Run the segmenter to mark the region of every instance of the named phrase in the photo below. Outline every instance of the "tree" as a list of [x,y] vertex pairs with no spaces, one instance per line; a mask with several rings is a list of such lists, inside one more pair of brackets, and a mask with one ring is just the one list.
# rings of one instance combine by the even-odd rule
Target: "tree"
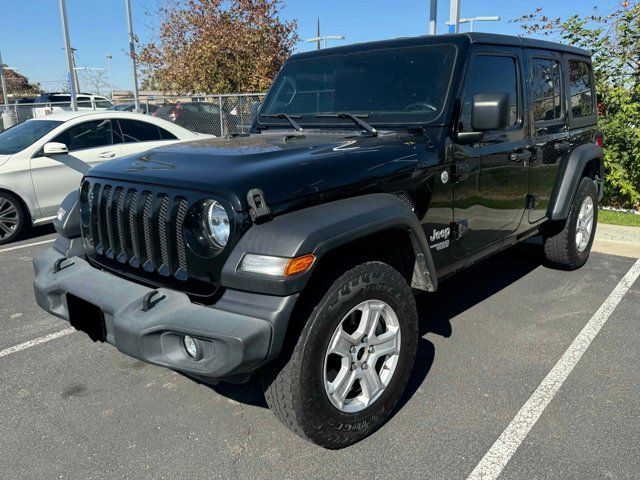
[[592,55],[599,106],[599,127],[605,135],[606,201],[614,205],[640,207],[640,4],[626,2],[603,15],[595,7],[592,14],[584,17],[573,15],[566,19],[546,17],[540,7],[533,13],[516,19],[527,34],[541,34],[590,51]]
[[110,89],[109,79],[107,73],[102,69],[87,69],[83,71],[82,79],[89,85],[89,92],[101,95]]
[[30,84],[28,78],[11,69],[7,68],[5,64],[4,69],[8,93],[17,96],[28,96],[38,94],[40,91],[40,86],[37,84]]
[[168,91],[183,93],[236,93],[265,91],[298,40],[295,21],[283,21],[279,16],[282,6],[281,0],[171,0],[161,11],[161,22],[157,41],[142,46],[139,56],[144,85]]

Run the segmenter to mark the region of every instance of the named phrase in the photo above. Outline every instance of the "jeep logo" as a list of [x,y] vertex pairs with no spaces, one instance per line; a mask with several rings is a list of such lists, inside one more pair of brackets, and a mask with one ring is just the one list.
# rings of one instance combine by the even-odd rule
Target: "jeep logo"
[[446,227],[446,228],[439,230],[434,229],[432,234],[429,238],[429,242],[434,242],[439,240],[448,239],[451,231],[449,227]]

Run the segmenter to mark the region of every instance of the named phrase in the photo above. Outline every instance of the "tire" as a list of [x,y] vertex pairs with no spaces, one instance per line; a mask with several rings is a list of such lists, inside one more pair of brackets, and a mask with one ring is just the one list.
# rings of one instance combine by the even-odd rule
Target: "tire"
[[0,245],[8,243],[15,240],[25,229],[26,215],[21,202],[16,196],[8,192],[0,191]]
[[[414,360],[419,335],[416,306],[411,289],[404,278],[392,267],[380,262],[367,262],[353,268],[340,276],[323,295],[319,291],[320,300],[308,306],[312,311],[288,358],[284,358],[263,376],[266,402],[280,421],[298,435],[325,448],[334,449],[346,447],[361,440],[382,426],[396,406],[406,386]],[[339,407],[339,389],[330,397],[326,382],[331,381],[336,385],[349,385],[339,381],[340,372],[333,378],[334,369],[344,373],[346,380],[358,375],[351,389],[345,388],[345,402]],[[338,329],[345,331],[350,327],[349,338],[354,341],[348,349],[340,348],[345,354],[327,354],[330,345],[340,345]],[[365,324],[378,326],[370,338],[361,336]],[[364,381],[376,375],[384,388],[375,393],[374,382]],[[374,313],[380,307],[380,317],[365,315],[365,308]],[[365,322],[365,318],[382,318],[382,321]],[[390,349],[391,338],[397,338],[397,343]],[[399,352],[386,355],[384,351]],[[366,361],[373,365],[370,369]]]
[[[547,260],[553,267],[566,270],[574,270],[583,266],[588,259],[593,242],[597,225],[598,211],[598,197],[596,187],[592,179],[586,177],[581,180],[567,219],[562,229],[554,235],[548,236],[544,239],[544,253]],[[590,224],[588,220],[589,214],[584,209],[589,203],[591,207]],[[588,232],[584,229],[590,226]]]

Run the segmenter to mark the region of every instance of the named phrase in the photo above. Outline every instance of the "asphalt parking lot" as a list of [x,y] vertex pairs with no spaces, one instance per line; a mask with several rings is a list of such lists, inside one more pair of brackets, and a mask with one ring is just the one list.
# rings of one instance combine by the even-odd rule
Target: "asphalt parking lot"
[[[41,229],[35,237],[0,249],[0,275],[3,293],[0,315],[0,478],[57,479],[163,478],[346,479],[354,478],[453,479],[468,477],[528,401],[586,325],[600,314],[616,287],[635,264],[635,259],[594,253],[585,267],[576,272],[560,272],[543,267],[538,245],[523,243],[443,283],[439,293],[418,297],[422,334],[415,369],[400,409],[382,429],[359,444],[341,451],[327,451],[301,440],[279,424],[264,403],[257,383],[205,387],[173,372],[127,358],[108,345],[95,344],[78,331],[39,344],[40,339],[68,328],[68,324],[42,312],[33,301],[31,259],[49,243],[27,246],[53,238],[50,229]],[[501,472],[500,478],[634,479],[640,477],[640,279],[621,295],[599,332],[542,411]]]

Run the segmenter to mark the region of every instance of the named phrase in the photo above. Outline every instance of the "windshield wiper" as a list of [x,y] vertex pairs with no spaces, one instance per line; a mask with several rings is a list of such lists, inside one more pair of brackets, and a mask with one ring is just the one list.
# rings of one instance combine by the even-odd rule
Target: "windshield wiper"
[[303,131],[303,128],[293,119],[295,118],[299,119],[303,117],[300,115],[291,115],[284,113],[279,113],[275,114],[261,114],[260,117],[271,118],[286,119],[296,131]]
[[315,118],[334,118],[349,119],[372,135],[373,136],[377,136],[378,132],[375,128],[366,122],[361,119],[361,117],[368,118],[368,115],[359,115],[357,116],[347,112],[339,112],[341,113],[321,114],[317,114]]

